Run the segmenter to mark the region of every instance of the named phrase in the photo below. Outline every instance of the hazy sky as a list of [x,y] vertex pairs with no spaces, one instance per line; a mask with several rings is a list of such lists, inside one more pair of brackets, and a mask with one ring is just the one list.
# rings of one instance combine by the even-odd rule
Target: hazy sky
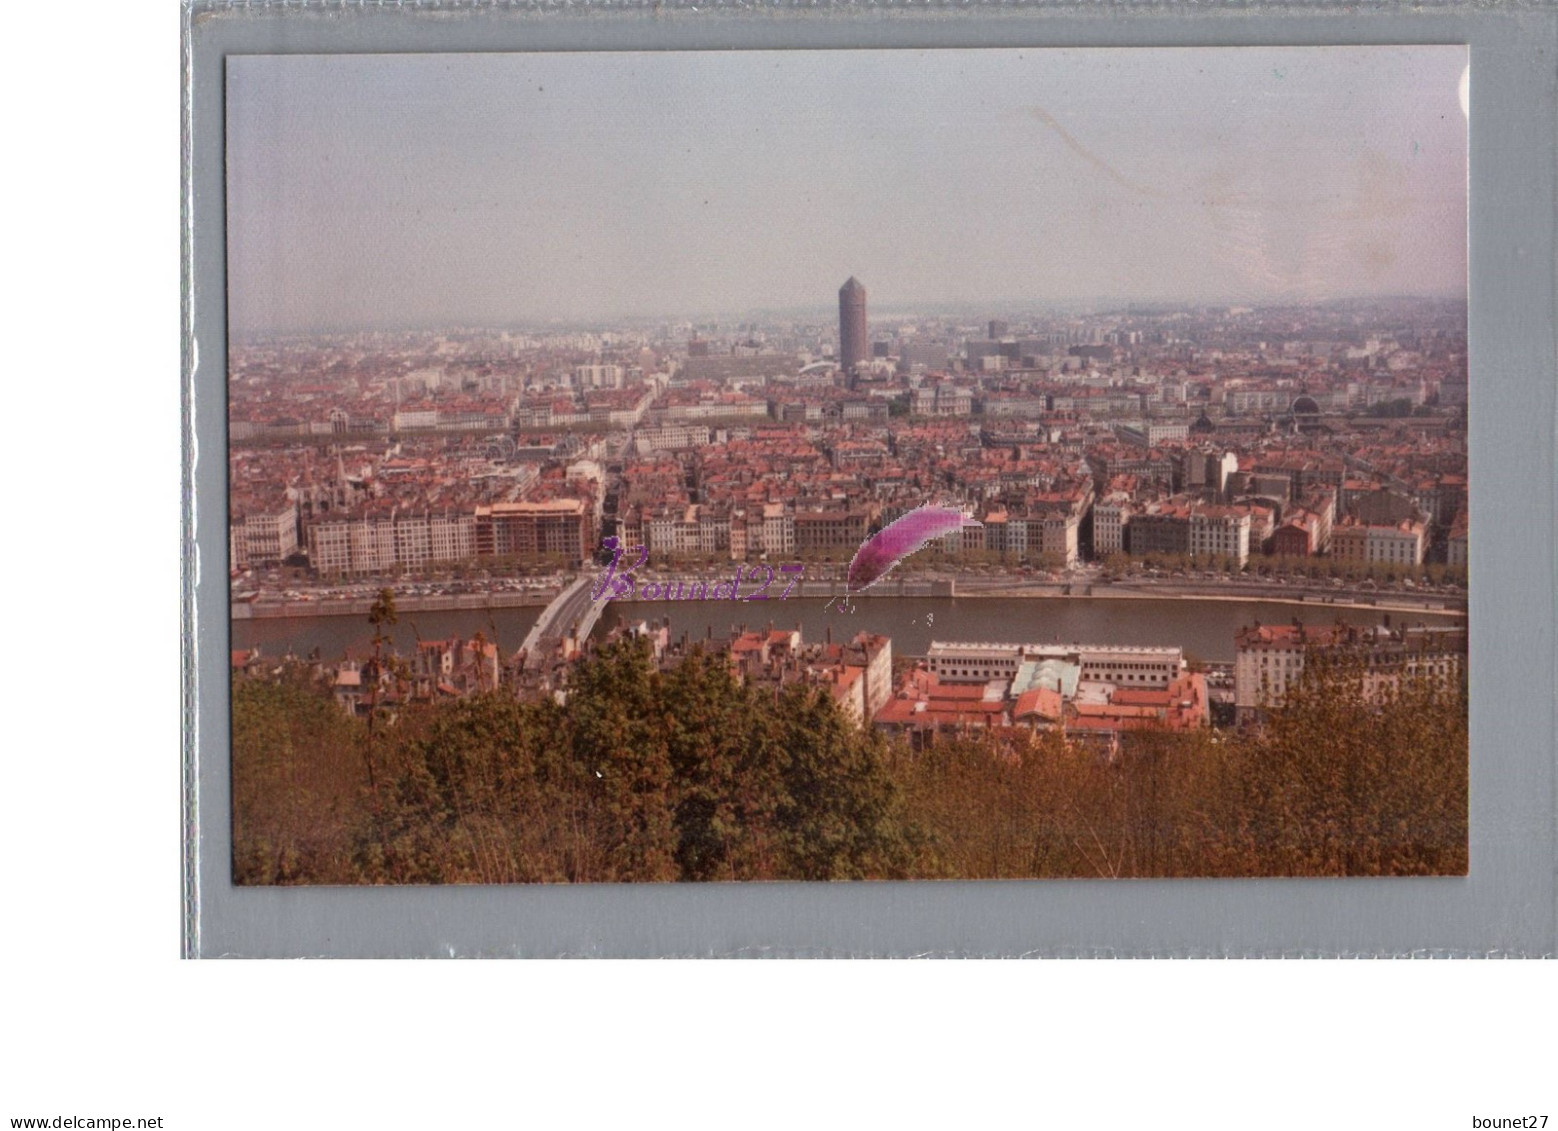
[[1375,294],[1464,294],[1466,269],[1466,125],[1457,89],[1468,58],[1463,47],[1018,51],[1014,50],[233,57],[228,62],[231,314],[235,331],[524,323],[643,315],[682,318],[759,308],[830,307],[839,284],[853,273],[869,287],[873,313],[904,303],[1032,305],[1089,297],[1259,301]]

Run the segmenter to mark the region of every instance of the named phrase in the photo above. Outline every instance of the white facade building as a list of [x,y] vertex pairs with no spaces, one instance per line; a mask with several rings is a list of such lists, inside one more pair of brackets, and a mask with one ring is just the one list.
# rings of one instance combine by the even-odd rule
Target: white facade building
[[289,504],[277,510],[247,513],[230,527],[230,563],[234,569],[245,569],[252,566],[277,564],[298,549],[296,505]]
[[[1039,553],[1061,563],[1066,569],[1076,565],[1078,560],[1078,532],[1081,520],[1075,514],[1047,516],[1042,521]],[[1033,542],[1030,522],[1029,545]]]
[[771,554],[792,554],[795,549],[795,525],[794,514],[787,509],[784,504],[765,504],[761,521],[762,541],[760,549]]
[[606,364],[584,364],[573,367],[573,380],[575,387],[583,389],[618,389],[624,387],[624,368],[618,365]]
[[1426,528],[1422,522],[1409,520],[1395,525],[1369,525],[1349,522],[1332,526],[1330,552],[1337,560],[1414,566],[1422,564],[1426,543]]
[[1309,656],[1319,653],[1355,658],[1363,667],[1364,694],[1371,697],[1396,684],[1403,676],[1450,680],[1459,678],[1466,658],[1466,629],[1461,626],[1410,627],[1398,630],[1382,627],[1329,626],[1312,628],[1300,625],[1257,626],[1241,630],[1236,637],[1235,684],[1235,708],[1241,722],[1279,705],[1301,679]]
[[932,642],[927,653],[927,668],[945,683],[980,683],[1013,678],[1024,661],[1054,659],[1080,664],[1082,680],[1111,683],[1117,686],[1158,689],[1166,688],[1184,669],[1183,649],[1174,647],[1040,644]]
[[393,512],[388,514],[314,522],[308,528],[309,562],[317,572],[328,575],[388,572],[400,567],[414,567],[430,562],[466,560],[475,556],[475,516],[469,513]]
[[1125,497],[1117,497],[1095,503],[1093,510],[1093,552],[1096,557],[1103,557],[1112,554],[1124,553],[1124,531],[1130,506]]
[[432,429],[438,427],[439,417],[438,411],[434,409],[398,411],[394,413],[392,418],[393,428],[397,431],[420,429]]
[[1227,507],[1205,507],[1192,510],[1189,522],[1189,551],[1192,556],[1203,560],[1214,557],[1233,558],[1241,566],[1247,562],[1249,555],[1251,519],[1248,511]]

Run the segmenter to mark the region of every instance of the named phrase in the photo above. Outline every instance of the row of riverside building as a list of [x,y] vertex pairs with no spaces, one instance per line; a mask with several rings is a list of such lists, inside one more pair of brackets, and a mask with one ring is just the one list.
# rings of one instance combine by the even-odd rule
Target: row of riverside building
[[[1213,713],[1207,675],[1192,669],[1180,647],[1058,643],[932,642],[925,657],[895,676],[891,638],[865,631],[836,644],[829,628],[822,642],[806,643],[799,625],[791,629],[733,627],[727,637],[677,638],[666,620],[620,624],[612,633],[643,638],[663,671],[676,667],[696,648],[725,660],[734,675],[750,685],[777,690],[796,684],[824,687],[847,719],[905,738],[913,748],[925,748],[945,736],[973,731],[1012,734],[1028,731],[1055,732],[1113,755],[1133,731],[1191,731],[1211,724]],[[1466,676],[1467,630],[1464,625],[1380,625],[1253,624],[1236,633],[1233,704],[1237,724],[1255,723],[1281,704],[1317,660],[1348,664],[1366,700],[1383,695],[1405,678],[1453,684]],[[510,685],[518,695],[536,691],[522,674],[522,655],[503,657],[495,644],[478,637],[418,642],[407,663],[378,663],[349,655],[334,664],[313,659],[318,674],[347,713],[457,697]],[[256,673],[266,666],[257,652],[234,652],[233,665]],[[592,645],[580,640],[571,658],[587,656]]]
[[587,505],[582,499],[560,498],[547,500],[500,503],[476,507],[473,512],[457,513],[394,510],[386,514],[354,516],[311,522],[308,529],[309,563],[322,574],[377,573],[434,562],[451,562],[486,556],[548,556],[571,562],[581,562],[594,547],[593,526]]

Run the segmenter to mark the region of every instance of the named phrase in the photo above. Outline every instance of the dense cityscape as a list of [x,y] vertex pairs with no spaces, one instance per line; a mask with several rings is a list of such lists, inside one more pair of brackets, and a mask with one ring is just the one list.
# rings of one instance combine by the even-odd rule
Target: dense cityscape
[[[1094,313],[963,318],[926,314],[870,315],[866,287],[852,277],[838,291],[838,317],[518,332],[366,333],[237,343],[232,353],[230,451],[235,618],[361,613],[384,591],[406,609],[547,606],[522,647],[505,655],[490,631],[427,642],[396,663],[359,653],[307,657],[349,714],[506,687],[523,696],[565,692],[571,667],[612,634],[644,637],[663,668],[696,650],[721,653],[746,683],[825,685],[848,718],[923,745],[948,729],[1052,728],[1113,751],[1131,730],[1249,723],[1278,702],[1316,652],[1365,656],[1377,682],[1403,672],[1458,676],[1466,649],[1463,609],[1467,562],[1465,307],[1456,301],[1373,299],[1292,308],[1128,306]],[[928,500],[962,507],[966,525],[902,567],[886,590],[908,599],[934,595],[1272,594],[1321,604],[1286,623],[1241,625],[1233,664],[1207,664],[1180,647],[1027,640],[966,641],[952,623],[920,655],[896,657],[890,636],[868,631],[806,641],[800,626],[775,629],[771,614],[732,614],[730,632],[679,633],[655,604],[592,633],[605,603],[582,594],[607,536],[643,555],[647,571],[696,584],[788,563],[806,571],[798,596],[839,598],[844,565],[870,533]],[[235,649],[234,665],[258,671],[279,657]],[[1403,613],[1360,620],[1341,613],[1383,605]]]

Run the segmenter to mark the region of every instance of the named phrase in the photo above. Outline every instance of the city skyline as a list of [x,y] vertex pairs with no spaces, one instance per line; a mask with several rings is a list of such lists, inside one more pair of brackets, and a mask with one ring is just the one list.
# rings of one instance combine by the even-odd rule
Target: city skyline
[[[228,428],[230,631],[234,707],[233,881],[239,885],[1398,875],[1466,875],[1470,544],[1467,329],[1456,303],[1425,300],[1274,312],[1149,310],[1037,326],[998,318],[865,344],[866,285],[853,276],[838,290],[840,323],[773,335],[764,349],[699,334],[354,336],[233,347]],[[843,367],[817,359],[837,331]],[[1079,812],[1098,837],[1076,838]]]
[[[765,332],[781,328],[821,330],[839,325],[837,289],[812,305],[781,308],[747,308],[676,315],[666,314],[584,318],[539,318],[484,321],[457,320],[414,323],[344,324],[303,329],[229,331],[232,344],[321,341],[356,336],[423,337],[511,334],[544,338],[552,335],[609,334],[640,336],[713,333],[716,337],[745,333],[750,327]],[[947,331],[987,327],[990,322],[1034,325],[1068,323],[1103,317],[1132,317],[1143,312],[1208,312],[1246,310],[1261,312],[1337,310],[1377,303],[1440,303],[1466,309],[1466,295],[1379,294],[1342,296],[1312,301],[1243,302],[1233,298],[1178,302],[1126,296],[1074,300],[1066,303],[1025,304],[1015,299],[940,304],[929,301],[879,309],[872,300],[867,329],[878,342],[892,333],[894,324],[941,323]]]
[[230,328],[235,335],[704,317],[757,309],[822,312],[842,276],[872,279],[872,309],[1062,307],[1091,301],[1280,304],[1362,297],[1465,294],[1466,124],[1458,94],[1467,55],[1464,47],[1119,51],[1115,50],[234,58],[229,65]]

